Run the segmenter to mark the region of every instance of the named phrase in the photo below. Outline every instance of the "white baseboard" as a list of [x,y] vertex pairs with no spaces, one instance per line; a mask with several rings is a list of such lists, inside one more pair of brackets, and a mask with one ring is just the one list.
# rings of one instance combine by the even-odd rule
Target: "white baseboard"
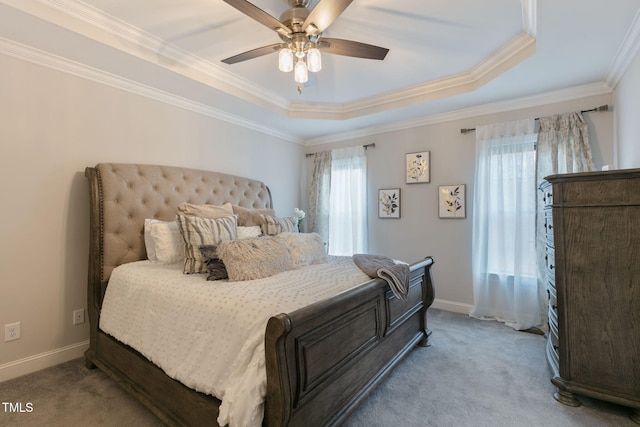
[[0,382],[4,381],[34,372],[77,358],[82,357],[84,353],[89,347],[89,340],[74,344],[22,359],[0,365]]
[[463,314],[468,314],[474,307],[473,305],[461,303],[453,301],[438,299],[436,298],[431,306],[433,308]]

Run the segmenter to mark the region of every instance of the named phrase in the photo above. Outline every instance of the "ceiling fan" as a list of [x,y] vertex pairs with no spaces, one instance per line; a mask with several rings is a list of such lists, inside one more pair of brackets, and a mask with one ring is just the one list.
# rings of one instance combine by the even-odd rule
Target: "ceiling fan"
[[320,0],[316,6],[310,11],[307,7],[311,0],[288,0],[290,8],[283,13],[279,20],[246,0],[223,0],[227,3],[246,15],[273,30],[280,36],[282,43],[277,43],[257,48],[222,60],[225,64],[233,64],[252,59],[272,53],[279,52],[279,69],[286,72],[293,71],[296,82],[305,83],[309,77],[307,71],[318,72],[321,68],[321,51],[332,54],[368,59],[383,60],[390,49],[349,40],[322,37],[322,34],[354,0]]

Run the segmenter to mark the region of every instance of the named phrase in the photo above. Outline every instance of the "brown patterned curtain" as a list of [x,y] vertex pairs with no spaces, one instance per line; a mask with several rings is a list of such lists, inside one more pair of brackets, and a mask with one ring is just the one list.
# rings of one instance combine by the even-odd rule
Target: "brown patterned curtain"
[[318,233],[326,244],[328,244],[329,234],[330,189],[331,185],[331,161],[332,157],[330,151],[323,151],[315,154],[312,180],[308,195],[309,205],[309,211],[307,216],[309,231]]
[[[567,113],[539,118],[539,128],[536,151],[536,182],[539,186],[545,177],[550,175],[591,171],[595,170],[592,158],[591,148],[589,143],[588,126],[580,112]],[[538,287],[543,310],[547,309],[545,250],[544,207],[542,192],[538,191],[536,219],[537,267],[539,285]]]

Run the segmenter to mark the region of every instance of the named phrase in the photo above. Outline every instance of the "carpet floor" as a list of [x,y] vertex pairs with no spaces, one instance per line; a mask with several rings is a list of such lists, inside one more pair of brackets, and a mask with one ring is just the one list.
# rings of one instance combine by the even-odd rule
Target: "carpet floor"
[[[575,408],[562,405],[553,399],[554,386],[550,383],[550,372],[545,359],[545,341],[542,336],[515,331],[496,322],[480,321],[463,315],[432,309],[429,313],[429,326],[433,332],[428,348],[414,348],[390,373],[345,422],[344,427],[403,426],[535,427],[539,426],[638,427],[628,416],[628,409],[601,401],[580,397],[583,406]],[[98,369],[87,370],[81,358],[0,384],[0,426],[123,426],[150,427],[162,425],[155,417]],[[12,412],[7,403],[19,404],[24,412]]]

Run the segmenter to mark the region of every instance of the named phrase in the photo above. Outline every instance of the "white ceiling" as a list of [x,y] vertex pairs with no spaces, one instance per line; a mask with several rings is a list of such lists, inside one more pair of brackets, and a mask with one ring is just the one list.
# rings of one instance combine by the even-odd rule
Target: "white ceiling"
[[[278,71],[276,53],[233,65],[222,64],[220,60],[248,50],[279,42],[277,34],[220,0],[0,0],[0,51],[172,103],[294,141],[313,144],[405,126],[490,105],[516,105],[514,98],[525,103],[547,93],[547,99],[583,96],[610,91],[640,43],[640,0],[614,0],[588,3],[576,0],[355,0],[325,32],[324,36],[358,41],[391,49],[384,62],[324,54],[322,71],[312,75],[299,94],[292,74]],[[289,7],[287,0],[255,0],[251,2],[276,18]],[[311,9],[319,0],[312,0]]]

